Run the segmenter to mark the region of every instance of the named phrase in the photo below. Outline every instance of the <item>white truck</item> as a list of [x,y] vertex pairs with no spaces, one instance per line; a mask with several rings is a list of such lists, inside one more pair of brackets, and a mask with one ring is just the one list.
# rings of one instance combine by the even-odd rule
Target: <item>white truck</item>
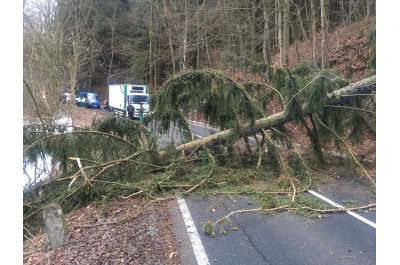
[[109,97],[108,104],[110,111],[113,111],[114,115],[120,115],[118,116],[128,117],[131,119],[139,119],[144,117],[149,114],[150,110],[149,101],[149,90],[148,86],[144,85],[130,84],[113,84],[109,86]]

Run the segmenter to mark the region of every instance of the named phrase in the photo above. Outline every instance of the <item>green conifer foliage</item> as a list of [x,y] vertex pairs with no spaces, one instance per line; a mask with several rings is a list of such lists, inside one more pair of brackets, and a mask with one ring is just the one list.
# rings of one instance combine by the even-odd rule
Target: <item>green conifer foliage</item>
[[44,126],[40,125],[24,126],[24,146],[26,146],[24,154],[26,162],[37,160],[39,156],[46,154],[52,157],[53,164],[59,163],[64,170],[71,167],[76,168],[76,163],[68,159],[70,157],[79,157],[94,161],[103,162],[112,157],[118,159],[126,156],[142,148],[143,144],[139,136],[142,134],[147,140],[148,146],[155,147],[155,139],[147,129],[140,124],[133,122],[128,119],[114,118],[110,118],[100,122],[94,123],[92,129],[72,128],[74,131],[67,131],[71,127],[59,126]]
[[223,74],[215,71],[205,70],[198,70],[181,73],[166,81],[153,98],[152,104],[155,111],[153,118],[157,118],[163,124],[167,124],[170,122],[178,122],[182,117],[176,114],[179,112],[184,116],[190,113],[199,112],[203,114],[203,118],[211,125],[224,129],[230,127],[239,122],[249,122],[254,124],[258,112],[252,103],[244,88]]

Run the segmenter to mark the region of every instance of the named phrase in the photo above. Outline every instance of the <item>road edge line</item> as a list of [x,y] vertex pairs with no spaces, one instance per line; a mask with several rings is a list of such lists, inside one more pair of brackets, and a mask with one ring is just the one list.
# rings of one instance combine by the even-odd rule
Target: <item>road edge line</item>
[[[308,192],[326,202],[336,207],[340,208],[344,208],[344,207],[327,198],[320,194],[316,193],[316,192],[311,190],[307,190]],[[376,229],[376,224],[369,220],[355,213],[350,211],[347,211],[345,212],[352,216],[369,225]]]
[[208,265],[210,264],[199,235],[187,205],[185,199],[181,197],[177,197],[177,201],[183,218],[186,226],[187,232],[189,236],[196,259],[198,264],[201,265]]

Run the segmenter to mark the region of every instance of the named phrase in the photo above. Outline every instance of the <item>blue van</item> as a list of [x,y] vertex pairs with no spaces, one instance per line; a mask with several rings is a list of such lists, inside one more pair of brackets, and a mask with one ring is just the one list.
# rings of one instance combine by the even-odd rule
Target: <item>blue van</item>
[[80,106],[90,108],[95,108],[100,109],[101,103],[101,101],[100,101],[97,93],[81,92],[80,91],[76,97],[76,102],[77,106]]

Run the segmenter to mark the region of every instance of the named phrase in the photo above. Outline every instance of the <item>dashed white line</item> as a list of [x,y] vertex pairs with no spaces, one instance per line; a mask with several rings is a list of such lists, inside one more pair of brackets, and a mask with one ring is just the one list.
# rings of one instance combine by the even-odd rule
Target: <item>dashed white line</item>
[[[325,197],[320,194],[317,193],[311,190],[307,190],[308,192],[317,197],[334,206],[340,208],[344,208],[344,207]],[[350,211],[346,211],[348,214],[371,226],[375,228],[376,230],[376,224],[361,216]]]
[[208,265],[210,264],[202,243],[191,215],[185,200],[181,197],[178,197],[177,199],[179,207],[187,229],[188,235],[189,235],[192,246],[198,265]]

